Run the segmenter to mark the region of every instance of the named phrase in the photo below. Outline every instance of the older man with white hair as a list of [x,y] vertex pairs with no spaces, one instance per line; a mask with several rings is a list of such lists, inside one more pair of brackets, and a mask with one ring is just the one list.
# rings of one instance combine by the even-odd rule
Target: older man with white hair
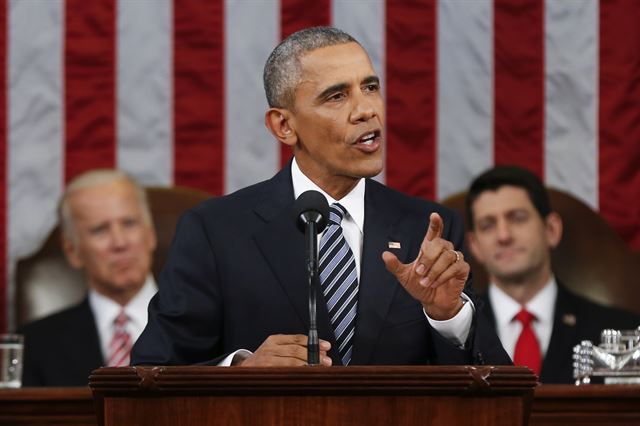
[[70,182],[61,199],[59,211],[62,230],[62,246],[68,261],[72,267],[83,271],[89,294],[80,304],[29,324],[21,330],[25,337],[23,386],[86,386],[90,372],[103,365],[116,366],[128,365],[130,349],[147,322],[147,304],[156,291],[156,284],[151,274],[152,254],[156,247],[156,237],[149,208],[144,190],[125,172],[104,169],[86,172]]

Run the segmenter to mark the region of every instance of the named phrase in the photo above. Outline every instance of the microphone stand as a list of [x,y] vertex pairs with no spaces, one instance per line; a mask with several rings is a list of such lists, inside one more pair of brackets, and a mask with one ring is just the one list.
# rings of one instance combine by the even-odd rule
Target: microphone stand
[[308,342],[307,346],[308,350],[308,365],[313,366],[320,365],[319,354],[319,344],[317,326],[317,290],[319,286],[318,259],[317,234],[317,225],[312,219],[306,222],[305,236],[307,244],[307,266],[309,293],[308,297],[309,309],[309,323]]

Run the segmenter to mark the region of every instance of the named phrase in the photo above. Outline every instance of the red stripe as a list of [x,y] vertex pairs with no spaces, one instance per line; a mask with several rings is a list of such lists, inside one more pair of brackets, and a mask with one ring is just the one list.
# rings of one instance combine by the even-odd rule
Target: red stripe
[[435,193],[436,161],[435,141],[436,135],[436,32],[437,25],[436,2],[429,0],[414,0],[410,1],[386,1],[386,48],[387,116],[386,137],[387,141],[386,162],[386,181],[388,185],[413,195],[433,198]]
[[[281,39],[283,39],[299,30],[310,27],[319,26],[327,26],[331,24],[331,0],[318,0],[314,1],[302,0],[281,0]],[[292,155],[292,150],[287,146],[281,143],[281,165],[283,166],[288,162]]]
[[225,98],[224,75],[224,1],[175,0],[173,12],[174,22],[174,184],[200,189],[218,195],[224,192],[224,102]]
[[1,86],[0,91],[0,199],[0,332],[7,332],[7,271],[6,267],[8,263],[7,242],[7,231],[6,227],[8,218],[7,213],[8,208],[6,191],[7,183],[7,170],[8,166],[7,149],[7,98],[6,96],[8,85],[6,72],[7,68],[7,38],[8,26],[6,10],[8,6],[5,0],[0,1],[0,82]]
[[539,0],[494,0],[494,78],[495,102],[494,106],[495,122],[495,144],[494,155],[496,164],[512,164],[526,167],[543,179],[544,173],[544,20],[544,2]]
[[65,150],[65,180],[68,181],[78,174],[95,167],[113,167],[115,163],[115,93],[116,45],[115,41],[116,9],[116,2],[109,0],[66,0],[65,7],[65,117],[66,145]]
[[640,250],[640,72],[640,3],[636,0],[610,0],[600,3],[600,50],[599,67],[600,71],[599,138],[600,143],[599,162],[599,205],[601,213],[634,250]]

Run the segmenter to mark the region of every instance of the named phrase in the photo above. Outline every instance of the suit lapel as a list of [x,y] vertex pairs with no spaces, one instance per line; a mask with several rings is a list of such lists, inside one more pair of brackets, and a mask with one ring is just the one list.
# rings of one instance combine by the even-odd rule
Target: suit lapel
[[[381,256],[384,251],[393,251],[401,261],[405,262],[412,235],[394,226],[404,215],[383,196],[382,192],[385,188],[374,182],[368,180],[365,192],[365,207],[364,236],[358,299],[358,307],[352,359],[352,364],[368,364],[377,342],[395,293],[400,287],[395,278],[386,269]],[[389,242],[401,242],[401,249],[389,250]]]
[[[305,266],[305,246],[304,235],[296,227],[292,212],[294,197],[290,167],[284,168],[275,176],[271,180],[266,190],[263,199],[256,205],[255,212],[265,223],[254,235],[254,239],[260,250],[289,299],[304,329],[308,330],[309,325],[308,302],[308,281]],[[318,288],[317,303],[317,318],[319,337],[332,343],[332,348],[336,347],[332,330],[330,326],[325,302],[322,296],[322,290]],[[334,361],[339,359],[338,353],[332,351],[331,356]]]
[[100,342],[94,316],[92,312],[87,298],[79,305],[77,319],[77,332],[67,334],[70,338],[65,345],[68,351],[67,359],[72,360],[69,364],[76,372],[77,380],[84,380],[87,373],[101,366],[106,364],[103,358]]
[[492,304],[489,297],[488,288],[485,292],[479,295],[479,298],[482,302],[482,306],[480,307],[486,318],[494,330],[497,330],[495,315]]

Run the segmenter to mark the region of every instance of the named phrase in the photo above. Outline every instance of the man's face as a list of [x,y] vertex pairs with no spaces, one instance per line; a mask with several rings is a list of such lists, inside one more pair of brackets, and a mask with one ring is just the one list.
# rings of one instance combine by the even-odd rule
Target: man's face
[[550,267],[550,249],[559,243],[560,235],[557,222],[559,218],[554,212],[544,221],[531,201],[525,189],[507,185],[499,188],[495,191],[484,191],[471,205],[473,215],[474,229],[470,236],[470,247],[476,259],[485,265],[492,279],[499,284],[526,281],[528,277],[539,275],[542,270]]
[[97,291],[107,296],[116,296],[125,293],[135,293],[141,288],[151,267],[152,254],[156,246],[156,236],[151,224],[145,219],[142,208],[134,187],[127,181],[120,180],[79,190],[70,195],[69,202],[74,238],[64,241],[65,251],[69,260],[73,267],[84,270],[89,285]]
[[330,188],[334,185],[376,175],[381,171],[383,163],[382,137],[384,122],[384,104],[380,91],[380,84],[367,54],[356,42],[316,49],[301,57],[301,79],[295,91],[294,106],[290,123],[297,139],[294,151],[298,163],[305,174],[320,186]]

